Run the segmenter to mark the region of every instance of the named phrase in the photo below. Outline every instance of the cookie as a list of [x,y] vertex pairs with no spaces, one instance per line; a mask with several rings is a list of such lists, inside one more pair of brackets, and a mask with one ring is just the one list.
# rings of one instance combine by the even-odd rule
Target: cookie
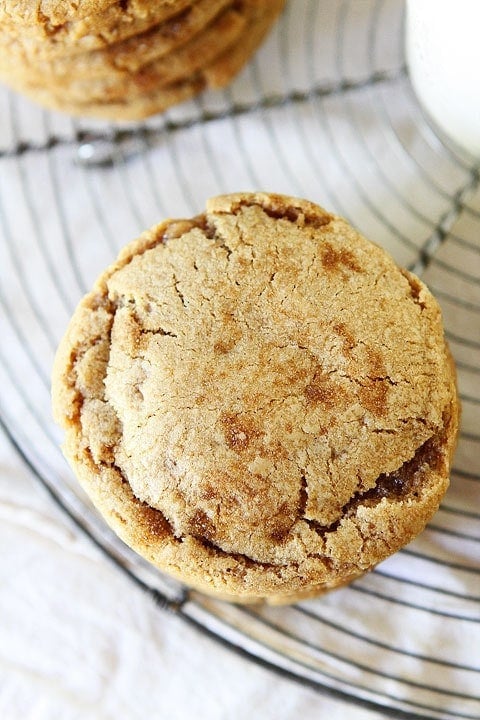
[[258,48],[270,29],[274,21],[282,11],[286,0],[271,0],[266,8],[262,3],[253,3],[252,10],[252,18],[248,32],[244,34],[240,41],[231,46],[211,63],[203,69],[203,76],[208,87],[214,89],[224,88],[241,69]]
[[73,102],[64,96],[55,96],[51,91],[43,89],[21,88],[26,95],[39,104],[51,109],[77,116],[118,121],[135,121],[162,112],[175,105],[187,101],[205,89],[205,80],[201,75],[197,75],[191,79],[179,82],[132,98],[126,96],[120,101],[87,101],[83,103]]
[[[220,52],[221,47],[218,43],[207,49],[202,57],[205,62],[211,51],[219,52],[210,63],[193,72],[193,68],[199,56],[195,49],[200,47],[200,40],[196,39],[194,45],[188,44],[182,49],[187,66],[189,54],[193,60],[190,64],[190,74],[166,85],[165,70],[169,70],[171,77],[175,67],[180,74],[181,64],[177,61],[170,63],[163,61],[153,69],[147,67],[124,82],[122,96],[112,97],[116,90],[108,92],[105,84],[89,83],[89,87],[83,86],[84,93],[71,93],[66,85],[53,85],[43,82],[33,82],[31,77],[17,76],[11,71],[3,71],[4,81],[26,94],[33,100],[47,107],[74,115],[87,116],[112,120],[137,120],[165,110],[172,106],[190,98],[207,88],[217,89],[225,86],[242,68],[259,45],[284,6],[284,0],[275,0],[267,4],[262,0],[248,0],[241,6],[248,9],[247,16],[236,11],[236,27],[248,17],[248,21],[234,43],[228,44],[225,52]],[[223,35],[224,40],[228,31],[230,40],[236,31],[231,21],[234,15],[217,19],[228,28]]]
[[69,0],[62,2],[55,0],[4,0],[0,6],[0,19],[1,23],[12,22],[24,26],[43,26],[48,25],[55,26],[93,14],[102,12],[114,4],[116,0]]
[[335,588],[361,575],[414,538],[436,510],[447,486],[458,426],[458,406],[453,365],[443,336],[440,309],[420,279],[397,267],[388,254],[365,239],[342,219],[307,201],[258,192],[224,196],[208,201],[206,213],[190,220],[166,220],[126,247],[78,306],[56,355],[52,383],[54,416],[65,430],[64,452],[89,496],[119,536],[151,563],[197,589],[239,602],[288,602]]
[[3,54],[3,61],[11,64],[20,62],[35,73],[51,76],[63,76],[73,71],[78,75],[88,72],[92,78],[97,74],[105,75],[109,68],[125,67],[132,70],[186,42],[204,27],[223,9],[233,4],[231,0],[199,0],[187,3],[181,0],[176,10],[170,5],[163,9],[153,6],[146,16],[138,18],[120,12],[117,7],[110,8],[113,26],[111,30],[97,18],[92,18],[93,34],[82,20],[83,30],[77,29],[77,35],[73,38],[73,30],[69,31],[68,42],[57,32],[50,38],[37,40],[4,32],[0,35],[0,47]]
[[144,0],[141,7],[135,7],[137,14],[133,14],[131,5],[118,0],[103,11],[58,25],[40,24],[30,25],[5,21],[1,23],[0,34],[4,48],[8,50],[8,44],[17,53],[21,52],[24,58],[31,60],[60,58],[105,47],[145,31],[155,25],[173,18],[183,11],[196,4],[196,0],[177,0],[173,3],[155,2],[155,0]]
[[103,49],[79,55],[53,63],[45,63],[44,71],[53,79],[67,75],[77,78],[91,78],[133,73],[155,60],[168,54],[187,43],[207,28],[220,14],[233,6],[232,0],[199,0],[197,3],[172,19],[155,26],[146,32],[138,34],[126,40]]
[[[237,40],[242,32],[247,26],[247,18],[245,14],[229,8],[212,21],[208,26],[183,45],[151,62],[141,66],[137,71],[133,72],[120,68],[103,66],[104,72],[97,76],[100,66],[94,64],[94,74],[90,78],[88,56],[74,56],[81,59],[80,78],[75,71],[76,63],[65,65],[72,68],[63,76],[56,77],[43,72],[41,63],[37,71],[32,71],[29,67],[16,69],[12,66],[5,67],[7,61],[0,59],[0,71],[5,72],[11,77],[17,77],[32,86],[48,84],[49,89],[73,101],[96,100],[111,100],[142,94],[190,76],[197,70],[214,59]],[[139,63],[143,59],[140,52]],[[130,61],[134,62],[132,55]]]

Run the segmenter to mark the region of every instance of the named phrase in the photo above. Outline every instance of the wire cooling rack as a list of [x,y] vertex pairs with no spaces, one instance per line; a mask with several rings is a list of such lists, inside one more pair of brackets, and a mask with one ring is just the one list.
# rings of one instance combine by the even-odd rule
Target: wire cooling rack
[[[254,660],[321,690],[401,718],[480,718],[480,432],[480,194],[478,165],[437,133],[417,104],[406,74],[403,47],[403,3],[399,0],[354,0],[350,2],[290,0],[282,18],[253,62],[227,91],[209,94],[141,124],[119,126],[71,119],[43,111],[4,89],[0,94],[0,421],[20,454],[65,512],[137,583],[160,604]],[[231,606],[188,591],[147,565],[111,534],[76,484],[59,450],[60,436],[50,417],[49,376],[55,348],[77,301],[122,245],[165,216],[188,217],[201,211],[207,196],[239,190],[262,189],[308,197],[343,215],[407,266],[421,274],[441,302],[448,338],[457,363],[463,410],[462,433],[449,491],[439,511],[421,537],[353,585],[319,599],[284,608]]]

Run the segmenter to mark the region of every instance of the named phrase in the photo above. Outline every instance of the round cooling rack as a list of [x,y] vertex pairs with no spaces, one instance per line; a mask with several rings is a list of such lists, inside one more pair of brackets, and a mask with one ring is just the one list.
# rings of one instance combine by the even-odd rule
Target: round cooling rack
[[[479,168],[471,158],[439,135],[418,106],[406,73],[403,46],[404,3],[399,0],[354,0],[350,2],[290,0],[280,21],[254,60],[227,91],[205,95],[144,123],[119,126],[73,119],[44,111],[6,90],[0,92],[0,405],[2,426],[32,471],[71,518],[137,583],[162,606],[255,660],[318,689],[379,710],[395,718],[480,718],[480,201]],[[370,238],[388,249],[398,262],[421,274],[442,304],[447,336],[457,363],[463,410],[462,430],[450,488],[438,513],[417,540],[349,587],[291,607],[236,607],[188,591],[141,560],[108,530],[74,480],[58,448],[62,437],[50,418],[49,377],[55,348],[78,300],[125,243],[165,216],[188,217],[202,211],[206,198],[226,191],[262,189],[306,197],[342,214]]]

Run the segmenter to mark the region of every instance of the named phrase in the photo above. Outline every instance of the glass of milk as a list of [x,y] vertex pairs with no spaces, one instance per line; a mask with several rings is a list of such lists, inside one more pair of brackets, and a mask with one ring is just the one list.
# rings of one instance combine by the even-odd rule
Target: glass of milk
[[480,159],[480,0],[407,0],[406,48],[408,68],[412,84],[420,103],[439,129],[470,154]]

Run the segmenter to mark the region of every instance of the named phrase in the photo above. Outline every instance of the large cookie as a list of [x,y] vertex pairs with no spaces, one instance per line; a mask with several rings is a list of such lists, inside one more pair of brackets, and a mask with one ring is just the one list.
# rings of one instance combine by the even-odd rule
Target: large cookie
[[116,0],[65,0],[61,2],[57,0],[4,0],[0,6],[0,22],[12,22],[28,26],[40,26],[45,24],[58,25],[73,20],[80,19],[91,14],[103,11],[114,4]]
[[203,68],[203,75],[207,87],[214,89],[226,86],[237,74],[258,48],[270,29],[274,21],[282,10],[285,4],[285,0],[270,0],[267,7],[257,0],[249,0],[252,16],[252,20],[247,31],[241,39],[216,58],[213,62]]
[[365,572],[415,537],[434,513],[446,489],[457,432],[458,410],[454,371],[443,335],[439,306],[423,284],[339,218],[307,201],[259,193],[224,196],[209,201],[206,213],[191,220],[167,220],[127,246],[78,307],[58,351],[53,372],[53,404],[56,420],[66,429],[64,452],[94,503],[123,540],[154,564],[198,589],[239,601],[287,602],[344,584]]
[[247,18],[245,14],[233,9],[228,9],[187,42],[171,52],[143,65],[133,72],[120,68],[104,66],[104,72],[98,76],[99,70],[98,64],[94,64],[94,74],[90,78],[87,57],[75,55],[75,59],[81,58],[80,74],[75,73],[76,62],[64,75],[55,76],[42,73],[40,64],[39,72],[33,71],[28,67],[19,67],[17,71],[13,66],[5,67],[5,61],[0,60],[0,69],[10,77],[16,77],[27,85],[34,86],[45,86],[54,93],[77,102],[100,100],[104,101],[122,99],[127,95],[133,97],[173,83],[181,79],[188,79],[200,68],[212,61],[238,40],[241,34],[247,28]]
[[5,36],[0,36],[0,66],[14,72],[20,68],[33,79],[46,78],[53,82],[60,82],[66,79],[90,79],[118,74],[126,71],[134,72],[143,66],[185,44],[212,22],[221,12],[234,5],[233,0],[199,0],[183,11],[166,21],[155,25],[147,31],[139,33],[121,42],[115,43],[104,48],[51,59],[43,59],[27,53],[23,44]]
[[29,24],[19,17],[15,22],[8,17],[2,20],[0,30],[2,47],[31,60],[63,57],[104,47],[116,43],[147,30],[153,26],[179,16],[183,12],[197,4],[198,0],[138,0],[134,2],[122,0],[115,0],[101,11],[102,4],[95,4],[97,10],[86,16],[79,16],[63,22],[55,24],[40,15],[36,23]]
[[[242,68],[260,44],[284,5],[284,0],[246,0],[243,4],[244,12],[228,11],[215,21],[225,25],[224,40],[237,36],[236,42],[226,42],[226,49],[222,52],[219,43],[207,49],[202,58],[205,63],[212,53],[215,57],[194,72],[193,68],[200,57],[196,51],[205,40],[197,38],[178,50],[185,59],[185,65],[180,65],[178,57],[170,63],[174,53],[134,74],[123,78],[121,97],[111,97],[118,93],[103,83],[98,84],[95,80],[83,87],[83,92],[79,93],[73,88],[71,93],[67,83],[51,85],[44,79],[35,81],[26,73],[15,76],[12,71],[4,72],[4,80],[42,105],[74,115],[89,116],[114,120],[137,120],[162,111],[195,95],[205,88],[217,89],[226,86]],[[165,73],[169,72],[171,77],[180,74],[180,69],[190,66],[190,75],[179,77],[176,81],[167,83]],[[243,32],[237,33],[241,23],[244,28]]]
[[135,121],[162,112],[175,105],[190,99],[205,89],[205,79],[199,74],[189,80],[183,81],[133,97],[126,96],[120,101],[86,101],[82,103],[71,101],[66,97],[61,95],[54,95],[51,91],[39,88],[24,87],[23,91],[33,100],[46,107],[76,116],[87,117],[119,121]]

